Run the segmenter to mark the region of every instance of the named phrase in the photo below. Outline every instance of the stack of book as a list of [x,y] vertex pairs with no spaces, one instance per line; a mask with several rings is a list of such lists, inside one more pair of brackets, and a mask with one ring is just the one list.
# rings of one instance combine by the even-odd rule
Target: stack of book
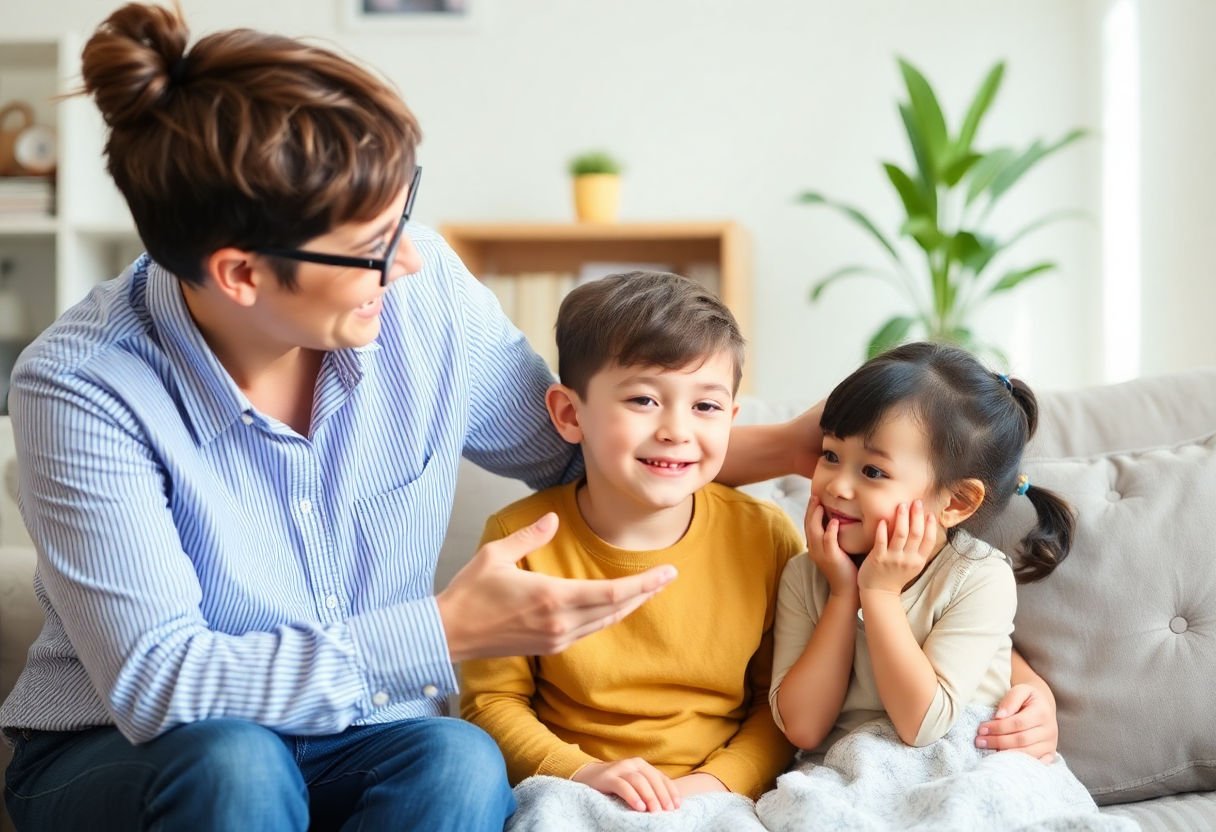
[[555,330],[558,309],[564,296],[577,284],[574,274],[550,272],[528,272],[508,275],[490,275],[482,277],[482,282],[495,293],[504,312],[524,335],[537,353],[556,371],[557,357]]
[[0,215],[48,216],[54,213],[54,191],[52,178],[44,176],[9,176],[0,178]]

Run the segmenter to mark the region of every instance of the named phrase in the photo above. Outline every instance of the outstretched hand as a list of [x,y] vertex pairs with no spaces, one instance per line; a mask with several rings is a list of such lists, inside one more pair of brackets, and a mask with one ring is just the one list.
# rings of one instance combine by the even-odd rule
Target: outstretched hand
[[560,652],[579,639],[625,618],[677,576],[675,568],[669,565],[657,566],[638,574],[611,580],[580,580],[559,578],[518,569],[516,563],[524,556],[551,541],[559,525],[556,515],[549,512],[530,526],[481,547],[436,598],[452,661],[503,656],[542,655]]
[[995,750],[1017,750],[1031,755],[1049,764],[1054,758],[1058,740],[1058,729],[1054,702],[1031,684],[1019,684],[1012,687],[998,704],[994,719],[983,723],[979,727],[976,742],[977,747]]

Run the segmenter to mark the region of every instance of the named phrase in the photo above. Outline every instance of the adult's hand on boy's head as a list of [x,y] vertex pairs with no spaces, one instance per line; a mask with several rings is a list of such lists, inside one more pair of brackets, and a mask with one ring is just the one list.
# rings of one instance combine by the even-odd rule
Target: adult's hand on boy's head
[[552,540],[558,526],[557,516],[550,512],[529,526],[499,540],[484,545],[436,598],[453,661],[475,658],[551,654],[560,652],[581,638],[623,619],[675,578],[676,570],[671,566],[657,566],[639,574],[611,580],[579,580],[558,578],[518,569],[516,565],[521,558]]
[[592,763],[583,766],[570,778],[605,794],[618,796],[635,810],[652,812],[669,811],[679,808],[681,792],[676,783],[643,759],[634,757],[616,761]]
[[825,400],[821,400],[813,406],[796,417],[788,423],[793,438],[794,458],[794,473],[811,478],[819,458],[822,453],[823,435],[820,426]]

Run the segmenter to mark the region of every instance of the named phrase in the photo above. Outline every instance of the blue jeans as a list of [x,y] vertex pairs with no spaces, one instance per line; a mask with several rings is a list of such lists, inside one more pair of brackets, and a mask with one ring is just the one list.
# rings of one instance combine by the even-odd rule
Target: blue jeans
[[150,742],[133,747],[113,726],[76,732],[8,732],[15,741],[14,757],[6,774],[5,804],[18,830],[257,830],[261,832],[314,829],[371,830],[500,830],[516,807],[500,752],[490,737],[473,725],[455,719],[434,717],[350,728],[337,736],[287,737],[246,721],[215,719],[177,727]]

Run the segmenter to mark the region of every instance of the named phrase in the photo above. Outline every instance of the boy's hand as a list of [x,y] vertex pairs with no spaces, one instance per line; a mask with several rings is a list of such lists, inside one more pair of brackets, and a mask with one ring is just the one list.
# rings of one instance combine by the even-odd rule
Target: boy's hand
[[681,793],[675,782],[641,758],[635,757],[613,762],[591,763],[578,770],[571,779],[585,784],[602,793],[619,797],[634,810],[650,812],[670,811],[679,807]]
[[861,590],[874,590],[900,594],[904,586],[920,574],[931,555],[937,538],[936,519],[932,514],[926,515],[921,500],[916,500],[910,508],[907,503],[901,503],[897,509],[893,532],[888,540],[887,523],[885,519],[879,522],[873,549],[862,564],[858,574],[858,584]]
[[559,525],[555,514],[548,513],[532,525],[482,547],[456,575],[436,600],[453,662],[471,658],[542,655],[560,652],[581,638],[623,619],[675,578],[677,570],[668,565],[654,567],[639,574],[611,580],[579,580],[558,578],[517,569],[516,562],[552,539]]
[[677,778],[674,782],[682,797],[687,797],[697,794],[716,792],[728,792],[729,790],[724,784],[713,775],[703,772],[696,772]]
[[858,590],[858,570],[850,558],[840,549],[838,540],[839,522],[833,518],[824,528],[824,510],[818,497],[812,497],[805,519],[805,531],[810,559],[829,582],[831,594],[847,598],[856,598]]

